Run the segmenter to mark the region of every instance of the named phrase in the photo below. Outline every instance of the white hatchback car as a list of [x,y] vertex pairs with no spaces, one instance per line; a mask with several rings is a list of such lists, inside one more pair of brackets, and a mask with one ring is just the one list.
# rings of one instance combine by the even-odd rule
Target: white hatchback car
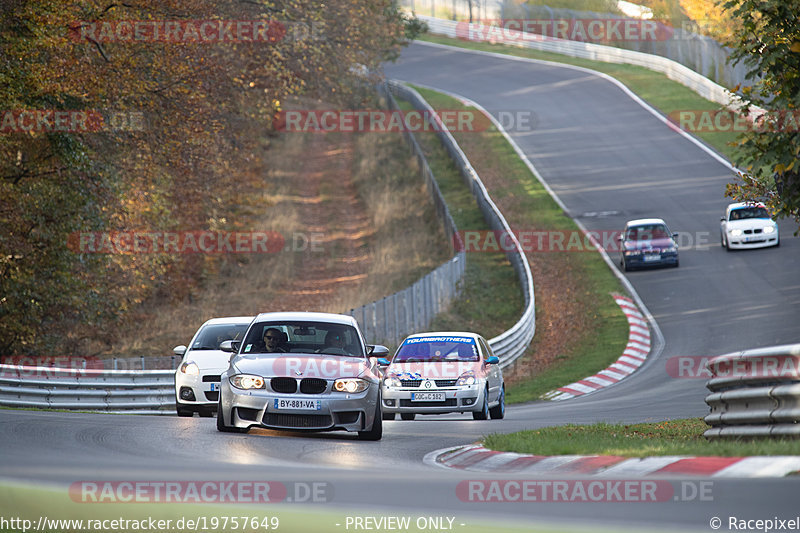
[[176,346],[172,351],[177,355],[182,356],[182,360],[175,374],[176,407],[177,415],[191,417],[196,411],[201,416],[212,416],[216,410],[218,401],[220,376],[228,367],[231,354],[221,351],[220,344],[227,340],[241,340],[254,317],[246,317],[211,318],[201,326],[193,337],[188,348],[184,345]]
[[726,250],[770,247],[780,245],[779,231],[776,222],[771,218],[767,209],[763,204],[750,202],[731,203],[726,209],[725,216],[720,219],[720,234],[721,244]]
[[505,388],[499,362],[484,338],[478,334],[466,332],[436,332],[411,335],[403,341],[385,372],[382,382],[382,395],[384,419],[391,420],[399,412],[403,420],[413,420],[417,414],[438,414],[456,412],[470,412],[475,420],[502,419],[505,413]]

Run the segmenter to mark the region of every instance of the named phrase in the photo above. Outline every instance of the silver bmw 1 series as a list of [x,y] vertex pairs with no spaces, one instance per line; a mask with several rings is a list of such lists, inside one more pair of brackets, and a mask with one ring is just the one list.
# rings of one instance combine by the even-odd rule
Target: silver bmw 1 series
[[260,313],[251,324],[242,341],[227,341],[220,346],[222,350],[232,353],[229,368],[221,376],[217,423],[218,430],[224,432],[246,432],[252,427],[299,431],[320,431],[341,430],[356,432],[361,440],[379,440],[382,435],[382,416],[380,396],[380,380],[377,363],[387,364],[388,349],[379,345],[367,345],[355,319],[346,315],[303,312]]

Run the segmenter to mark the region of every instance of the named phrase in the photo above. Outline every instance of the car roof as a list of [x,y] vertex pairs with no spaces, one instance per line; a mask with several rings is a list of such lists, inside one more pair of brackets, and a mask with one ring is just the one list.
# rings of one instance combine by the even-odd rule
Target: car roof
[[237,317],[223,317],[213,318],[206,321],[203,325],[233,324],[248,324],[253,321],[254,316],[239,316]]
[[626,227],[657,224],[662,224],[666,225],[665,221],[660,218],[645,218],[639,219],[631,220],[626,223]]
[[354,326],[358,328],[358,324],[354,318],[348,315],[314,312],[270,312],[266,313],[261,313],[256,316],[256,321],[302,321],[323,322]]
[[765,207],[764,203],[758,202],[738,202],[736,203],[732,203],[727,206],[727,209],[730,210],[747,207]]

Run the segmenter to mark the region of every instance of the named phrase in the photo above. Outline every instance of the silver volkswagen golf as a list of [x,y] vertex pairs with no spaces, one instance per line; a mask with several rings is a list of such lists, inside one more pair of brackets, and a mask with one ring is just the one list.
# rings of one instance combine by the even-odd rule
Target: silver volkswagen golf
[[229,368],[222,374],[217,419],[217,430],[225,432],[245,432],[253,426],[273,429],[322,431],[341,430],[356,432],[362,440],[379,440],[382,435],[382,417],[380,395],[380,379],[376,360],[388,355],[388,349],[379,345],[366,345],[355,318],[344,315],[303,312],[260,313],[251,324],[242,342],[229,341],[222,344],[220,349],[232,353]]

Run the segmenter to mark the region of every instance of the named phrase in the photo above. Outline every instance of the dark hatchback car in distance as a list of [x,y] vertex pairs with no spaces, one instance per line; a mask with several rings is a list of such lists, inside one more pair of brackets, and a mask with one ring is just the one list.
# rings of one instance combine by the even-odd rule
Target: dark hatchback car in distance
[[677,233],[671,233],[664,220],[657,218],[647,218],[628,221],[622,234],[619,238],[621,246],[620,266],[626,271],[636,268],[641,268],[655,266],[667,266],[678,267],[679,263],[677,237]]

